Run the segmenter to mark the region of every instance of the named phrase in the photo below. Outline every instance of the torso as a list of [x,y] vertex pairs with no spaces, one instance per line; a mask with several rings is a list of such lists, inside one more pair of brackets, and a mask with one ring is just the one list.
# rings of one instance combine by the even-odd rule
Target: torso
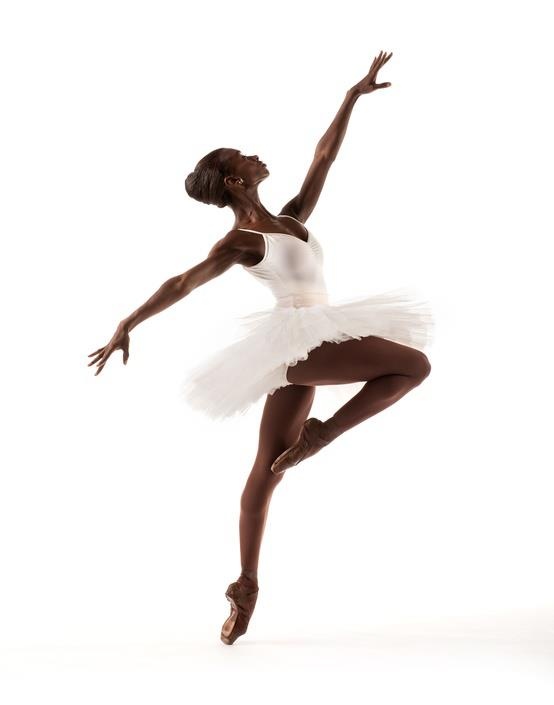
[[234,229],[229,232],[228,236],[232,241],[236,242],[239,247],[244,249],[244,259],[239,263],[244,266],[249,267],[258,264],[262,259],[265,253],[265,246],[262,235],[253,238],[252,230],[268,233],[278,236],[283,235],[284,237],[293,236],[304,242],[307,242],[309,235],[306,227],[299,221],[291,216],[279,216],[277,221],[271,222],[267,221],[263,223],[250,227],[246,230]]
[[[243,269],[274,294],[277,306],[303,306],[329,302],[323,268],[324,254],[321,245],[310,229],[306,228],[306,239],[298,237],[298,232],[285,232],[283,228],[272,225],[272,231],[267,231],[244,229],[243,235],[253,240],[257,240],[265,246],[263,255],[255,262],[251,264],[242,263]],[[257,245],[250,243],[250,254]],[[297,220],[295,225],[302,226]]]

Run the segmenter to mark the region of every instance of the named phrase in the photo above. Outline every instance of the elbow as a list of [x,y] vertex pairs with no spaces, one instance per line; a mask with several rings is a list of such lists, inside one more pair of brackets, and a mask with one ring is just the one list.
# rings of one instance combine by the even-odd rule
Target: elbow
[[332,162],[337,154],[333,155],[329,149],[325,146],[322,145],[317,147],[315,154],[315,159],[325,162]]
[[173,279],[173,285],[176,291],[179,298],[180,299],[186,296],[195,288],[191,280],[190,274],[191,273],[187,272],[178,276]]
[[178,301],[189,293],[190,289],[190,281],[186,273],[184,274],[178,275],[166,281],[164,286],[169,295],[174,301]]

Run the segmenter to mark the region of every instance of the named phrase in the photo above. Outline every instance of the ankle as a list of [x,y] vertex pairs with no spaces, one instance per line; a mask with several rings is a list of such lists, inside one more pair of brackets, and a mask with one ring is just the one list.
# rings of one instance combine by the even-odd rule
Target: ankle
[[242,570],[237,582],[239,582],[247,587],[256,588],[258,587],[258,581],[256,572],[248,570]]
[[331,417],[323,423],[323,426],[325,437],[332,441],[336,439],[342,432],[337,422],[334,417]]

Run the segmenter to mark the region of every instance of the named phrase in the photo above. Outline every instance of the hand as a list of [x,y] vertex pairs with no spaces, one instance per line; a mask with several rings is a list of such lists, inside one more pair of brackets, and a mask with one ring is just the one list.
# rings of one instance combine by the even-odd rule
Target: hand
[[376,84],[375,81],[378,72],[383,65],[389,60],[392,55],[392,52],[387,55],[381,51],[378,56],[374,60],[367,75],[358,83],[352,88],[355,94],[360,95],[370,93],[378,89],[391,86],[391,82]]
[[95,374],[96,377],[102,370],[110,355],[117,349],[123,349],[123,363],[126,364],[129,357],[129,344],[130,340],[127,328],[124,323],[120,323],[110,342],[104,347],[88,355],[87,357],[98,356],[87,365],[90,366],[98,362],[98,369]]

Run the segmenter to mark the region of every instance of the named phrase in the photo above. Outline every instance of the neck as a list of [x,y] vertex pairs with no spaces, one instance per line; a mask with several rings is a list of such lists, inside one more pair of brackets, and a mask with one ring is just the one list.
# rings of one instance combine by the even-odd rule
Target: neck
[[246,199],[237,203],[233,204],[232,209],[234,213],[235,219],[234,227],[245,226],[267,220],[274,220],[273,214],[266,209],[257,197]]

